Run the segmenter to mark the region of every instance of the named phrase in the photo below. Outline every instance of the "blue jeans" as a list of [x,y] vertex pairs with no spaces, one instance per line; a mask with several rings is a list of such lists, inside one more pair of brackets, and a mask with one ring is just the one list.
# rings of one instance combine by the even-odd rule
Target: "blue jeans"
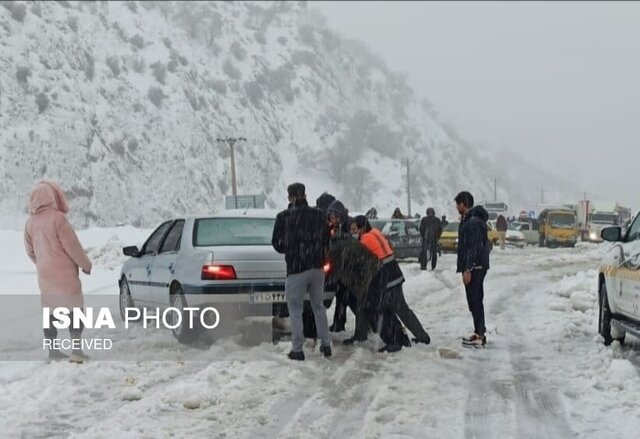
[[304,337],[303,318],[304,299],[307,293],[309,294],[311,307],[314,315],[318,337],[320,338],[322,346],[330,346],[330,339],[326,311],[323,303],[324,285],[324,273],[322,269],[312,269],[304,272],[290,275],[287,276],[285,290],[290,319],[292,334],[292,352],[303,352]]

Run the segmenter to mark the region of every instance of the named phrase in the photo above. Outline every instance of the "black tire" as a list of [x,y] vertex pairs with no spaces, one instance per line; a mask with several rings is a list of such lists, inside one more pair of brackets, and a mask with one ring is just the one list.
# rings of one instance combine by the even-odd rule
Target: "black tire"
[[545,245],[545,236],[541,234],[539,237],[539,247],[544,247]]
[[608,298],[606,286],[604,280],[600,283],[599,292],[599,325],[598,329],[600,334],[603,338],[605,346],[609,346],[613,342],[613,338],[611,334],[611,313],[608,302]]
[[[127,280],[123,277],[119,283],[120,287],[119,304],[120,317],[124,322],[125,318],[125,308],[131,308],[136,307],[130,293],[130,291]],[[139,321],[139,319],[134,319]],[[131,319],[129,320],[135,320]]]
[[[192,344],[196,341],[199,332],[198,327],[199,322],[197,318],[194,318],[194,328],[189,327],[189,313],[183,312],[182,315],[181,324],[177,327],[172,329],[172,333],[179,343],[188,345]],[[180,286],[175,286],[172,290],[170,297],[171,306],[181,310],[188,306],[185,296]],[[175,321],[170,321],[172,327]]]

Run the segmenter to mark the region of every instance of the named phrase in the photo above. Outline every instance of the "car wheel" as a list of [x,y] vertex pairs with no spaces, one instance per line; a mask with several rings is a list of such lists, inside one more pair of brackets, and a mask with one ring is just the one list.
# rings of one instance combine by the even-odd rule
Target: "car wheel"
[[545,245],[545,239],[544,235],[540,235],[539,240],[539,247],[544,247]]
[[599,297],[599,334],[603,337],[605,346],[609,346],[613,340],[611,333],[611,312],[609,307],[608,300],[606,285],[604,281],[602,281],[600,286]]
[[[120,316],[123,321],[125,320],[127,308],[134,308],[135,306],[134,302],[131,296],[130,291],[127,280],[123,277],[120,282],[119,306]],[[139,316],[138,319],[128,319],[132,321],[135,320],[139,320]]]
[[[188,306],[185,296],[180,286],[177,286],[172,290],[170,299],[171,307],[176,308],[181,311],[182,317],[179,325],[172,329],[172,333],[179,343],[184,344],[191,344],[196,340],[198,333],[197,325],[198,320],[194,318],[194,328],[189,327],[189,313],[183,312],[182,310]],[[171,326],[175,326],[175,313],[171,313],[171,321],[169,322]]]

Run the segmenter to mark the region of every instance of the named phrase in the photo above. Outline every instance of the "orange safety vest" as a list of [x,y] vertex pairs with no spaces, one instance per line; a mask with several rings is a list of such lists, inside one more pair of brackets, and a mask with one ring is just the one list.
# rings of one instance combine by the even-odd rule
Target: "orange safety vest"
[[383,260],[394,254],[392,248],[382,233],[376,228],[372,228],[372,230],[368,232],[363,234],[360,239],[361,244],[363,245],[376,256],[379,260]]

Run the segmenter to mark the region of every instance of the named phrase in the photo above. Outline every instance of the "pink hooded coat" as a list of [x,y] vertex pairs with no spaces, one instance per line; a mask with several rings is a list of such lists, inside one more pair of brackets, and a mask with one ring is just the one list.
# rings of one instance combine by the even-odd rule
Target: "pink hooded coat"
[[70,210],[62,189],[57,184],[50,182],[39,182],[31,193],[29,207],[30,216],[26,224],[24,240],[27,254],[36,265],[42,305],[52,307],[58,306],[75,307],[83,307],[82,287],[79,277],[79,268],[88,273],[92,270],[92,265],[65,215]]

